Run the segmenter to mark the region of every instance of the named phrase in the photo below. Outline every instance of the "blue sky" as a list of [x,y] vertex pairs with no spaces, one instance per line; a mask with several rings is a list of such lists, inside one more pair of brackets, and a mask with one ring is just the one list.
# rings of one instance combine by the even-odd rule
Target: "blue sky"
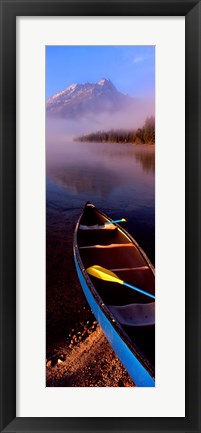
[[97,82],[102,78],[109,78],[119,91],[130,94],[129,95],[142,98],[153,97],[155,93],[155,46],[46,46],[46,98],[64,89],[73,83]]

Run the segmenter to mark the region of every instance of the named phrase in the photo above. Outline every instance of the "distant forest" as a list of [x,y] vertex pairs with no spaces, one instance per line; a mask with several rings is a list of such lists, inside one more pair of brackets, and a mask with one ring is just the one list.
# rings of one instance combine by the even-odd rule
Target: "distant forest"
[[107,131],[99,131],[92,133],[83,135],[75,138],[76,141],[87,142],[106,142],[123,143],[146,144],[155,144],[155,119],[152,115],[151,117],[147,118],[142,128],[127,130],[122,129],[114,130],[114,129]]

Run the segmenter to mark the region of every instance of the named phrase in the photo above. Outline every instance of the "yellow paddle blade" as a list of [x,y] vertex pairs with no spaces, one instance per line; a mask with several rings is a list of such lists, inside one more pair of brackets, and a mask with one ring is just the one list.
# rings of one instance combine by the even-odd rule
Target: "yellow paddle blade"
[[126,219],[124,218],[122,218],[122,222],[126,222]]
[[119,279],[117,275],[111,271],[102,267],[98,265],[94,265],[86,269],[87,273],[97,278],[101,279],[105,281],[115,282],[116,283],[123,284],[123,280]]

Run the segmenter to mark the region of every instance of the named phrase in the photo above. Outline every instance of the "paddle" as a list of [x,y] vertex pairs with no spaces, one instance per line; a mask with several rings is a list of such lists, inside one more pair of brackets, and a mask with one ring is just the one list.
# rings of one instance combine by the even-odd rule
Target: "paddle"
[[116,220],[114,220],[105,222],[104,224],[106,225],[107,224],[111,224],[121,222],[126,222],[126,219],[124,218]]
[[116,274],[111,271],[104,268],[98,265],[94,265],[86,269],[87,273],[97,278],[107,281],[111,282],[115,282],[126,286],[141,293],[154,299],[155,299],[155,296],[145,291],[127,283],[120,279]]

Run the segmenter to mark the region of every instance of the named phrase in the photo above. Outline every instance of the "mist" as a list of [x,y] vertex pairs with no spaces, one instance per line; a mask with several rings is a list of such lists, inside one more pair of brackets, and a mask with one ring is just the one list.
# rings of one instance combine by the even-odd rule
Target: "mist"
[[68,140],[72,140],[77,136],[103,130],[106,131],[113,129],[134,129],[142,127],[147,117],[154,116],[155,110],[155,102],[154,97],[150,98],[138,100],[133,104],[123,110],[114,112],[103,112],[100,114],[88,113],[78,118],[58,118],[47,115],[46,120],[46,139],[47,143],[55,143],[55,139],[58,143],[58,140],[62,142]]

